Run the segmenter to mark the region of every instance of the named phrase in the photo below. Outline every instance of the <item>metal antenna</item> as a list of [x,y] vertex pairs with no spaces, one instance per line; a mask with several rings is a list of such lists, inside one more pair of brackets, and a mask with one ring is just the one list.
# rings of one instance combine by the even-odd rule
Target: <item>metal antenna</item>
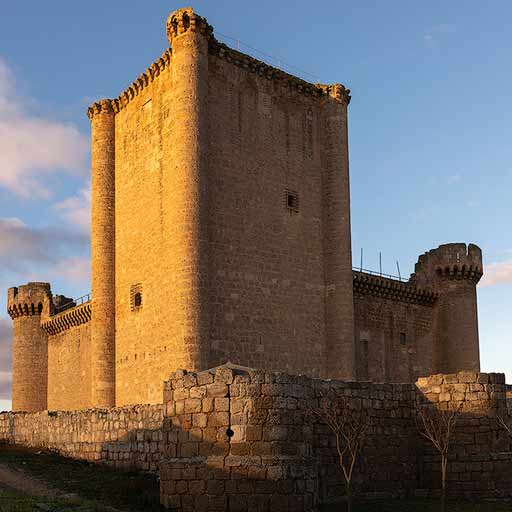
[[401,277],[399,263],[397,259],[396,263],[398,272],[399,279],[401,280]]
[[382,254],[383,253],[379,252],[379,264],[380,272],[380,276],[382,276]]
[[360,261],[360,270],[362,273],[363,267],[363,248],[361,248]]

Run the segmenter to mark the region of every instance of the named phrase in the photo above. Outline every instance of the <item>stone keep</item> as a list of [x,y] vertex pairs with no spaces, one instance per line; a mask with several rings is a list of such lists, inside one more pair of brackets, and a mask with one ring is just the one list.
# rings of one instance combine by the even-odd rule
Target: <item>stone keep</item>
[[[199,371],[229,362],[256,368],[326,378],[370,380],[378,382],[409,382],[436,371],[479,370],[476,284],[482,273],[481,251],[474,245],[448,244],[422,256],[408,283],[351,269],[351,251],[347,111],[351,93],[341,84],[325,85],[308,83],[216,41],[212,27],[189,7],[172,12],[165,27],[170,47],[117,98],[98,101],[87,110],[92,130],[92,300],[83,304],[57,304],[48,284],[35,283],[9,290],[9,311],[14,321],[14,410],[71,409],[160,402],[163,381],[177,368]],[[38,301],[27,300],[25,290],[34,290]]]

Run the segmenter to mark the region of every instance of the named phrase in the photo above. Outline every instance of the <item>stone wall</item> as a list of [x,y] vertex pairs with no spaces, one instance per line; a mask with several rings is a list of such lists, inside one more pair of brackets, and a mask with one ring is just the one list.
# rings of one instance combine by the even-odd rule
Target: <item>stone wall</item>
[[175,372],[164,385],[164,404],[69,412],[7,413],[0,414],[0,441],[53,449],[67,456],[106,463],[122,469],[134,467],[151,471],[160,470],[162,504],[176,511],[247,511],[251,510],[310,511],[318,504],[338,501],[344,494],[343,478],[338,465],[334,437],[323,421],[311,413],[322,397],[343,396],[352,411],[366,410],[371,423],[360,461],[356,466],[354,482],[358,494],[365,497],[436,495],[440,487],[440,464],[438,455],[418,433],[417,407],[461,407],[451,447],[448,469],[448,493],[455,496],[496,498],[512,496],[512,475],[509,469],[512,462],[511,440],[497,419],[510,420],[506,403],[506,388],[503,375],[466,372],[422,378],[415,384],[382,384],[313,379],[308,377],[258,371],[233,365],[226,365],[199,373]]
[[56,411],[86,409],[91,406],[91,336],[90,321],[79,325],[71,326],[66,329],[52,335],[48,335],[48,401],[46,409]]
[[[449,407],[461,407],[461,415],[454,432],[450,462],[448,466],[448,493],[455,495],[463,495],[469,497],[485,496],[492,497],[510,497],[512,489],[512,477],[510,470],[512,459],[512,449],[511,438],[498,421],[499,417],[510,421],[506,400],[506,388],[504,375],[469,372],[459,372],[458,374],[436,375],[418,380],[419,400],[424,403],[431,403],[442,409]],[[423,443],[419,450],[422,456],[418,459],[419,479],[417,487],[419,492],[429,493],[439,485],[440,473],[439,457],[428,444]]]
[[417,404],[429,403],[441,408],[460,402],[464,403],[453,443],[452,456],[449,466],[449,492],[454,495],[495,497],[512,495],[512,480],[505,468],[512,460],[510,439],[496,421],[498,414],[507,419],[504,378],[502,374],[480,374],[469,372],[420,379],[417,386],[410,384],[380,384],[318,380],[275,373],[258,372],[238,367],[223,368],[199,373],[176,373],[166,385],[164,393],[164,440],[167,448],[161,466],[161,491],[163,504],[175,510],[250,510],[255,503],[263,510],[311,510],[316,504],[336,501],[344,494],[343,479],[338,466],[333,435],[325,425],[308,413],[327,392],[345,396],[353,408],[366,410],[371,419],[371,426],[361,462],[356,468],[355,483],[359,494],[369,497],[436,494],[440,488],[439,457],[419,434],[416,420]]
[[379,382],[414,382],[420,375],[428,375],[434,372],[434,349],[436,341],[435,324],[435,308],[436,294],[428,290],[422,290],[411,284],[379,276],[370,275],[363,272],[354,272],[354,313],[357,371],[357,380]]
[[27,446],[54,450],[62,455],[85,460],[104,463],[120,469],[137,468],[146,471],[157,471],[163,447],[162,424],[162,405],[140,405],[131,407],[61,412],[16,413],[6,412],[0,414],[0,442],[14,443]]

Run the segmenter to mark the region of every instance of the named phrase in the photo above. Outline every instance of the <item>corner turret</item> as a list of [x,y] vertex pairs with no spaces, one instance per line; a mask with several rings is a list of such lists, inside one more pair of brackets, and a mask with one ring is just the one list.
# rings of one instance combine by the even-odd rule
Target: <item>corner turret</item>
[[13,374],[12,397],[12,409],[16,411],[24,411],[33,412],[47,409],[48,346],[47,336],[41,327],[41,316],[50,316],[52,306],[50,283],[31,282],[24,286],[9,288],[7,306],[8,312],[13,321]]
[[415,268],[415,272],[411,277],[411,281],[423,288],[430,288],[437,292],[439,296],[436,307],[436,340],[434,366],[434,371],[441,373],[452,373],[464,370],[480,371],[477,301],[476,286],[483,274],[482,251],[475,244],[453,243],[442,245],[420,256]]

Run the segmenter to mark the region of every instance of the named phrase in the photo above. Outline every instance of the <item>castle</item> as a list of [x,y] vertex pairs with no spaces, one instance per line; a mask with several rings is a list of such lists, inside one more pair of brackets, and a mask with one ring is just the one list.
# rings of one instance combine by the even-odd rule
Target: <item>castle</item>
[[95,102],[87,111],[92,127],[92,299],[80,303],[52,294],[49,283],[31,283],[8,290],[8,311],[14,323],[13,411],[67,410],[162,402],[162,383],[175,369],[202,370],[229,362],[250,367],[325,378],[382,382],[413,382],[418,376],[479,369],[476,285],[482,274],[482,253],[476,245],[446,244],[421,255],[408,282],[352,269],[347,118],[350,91],[340,84],[326,85],[308,83],[218,42],[206,20],[187,8],[171,13],[165,26],[170,47],[117,98]]

